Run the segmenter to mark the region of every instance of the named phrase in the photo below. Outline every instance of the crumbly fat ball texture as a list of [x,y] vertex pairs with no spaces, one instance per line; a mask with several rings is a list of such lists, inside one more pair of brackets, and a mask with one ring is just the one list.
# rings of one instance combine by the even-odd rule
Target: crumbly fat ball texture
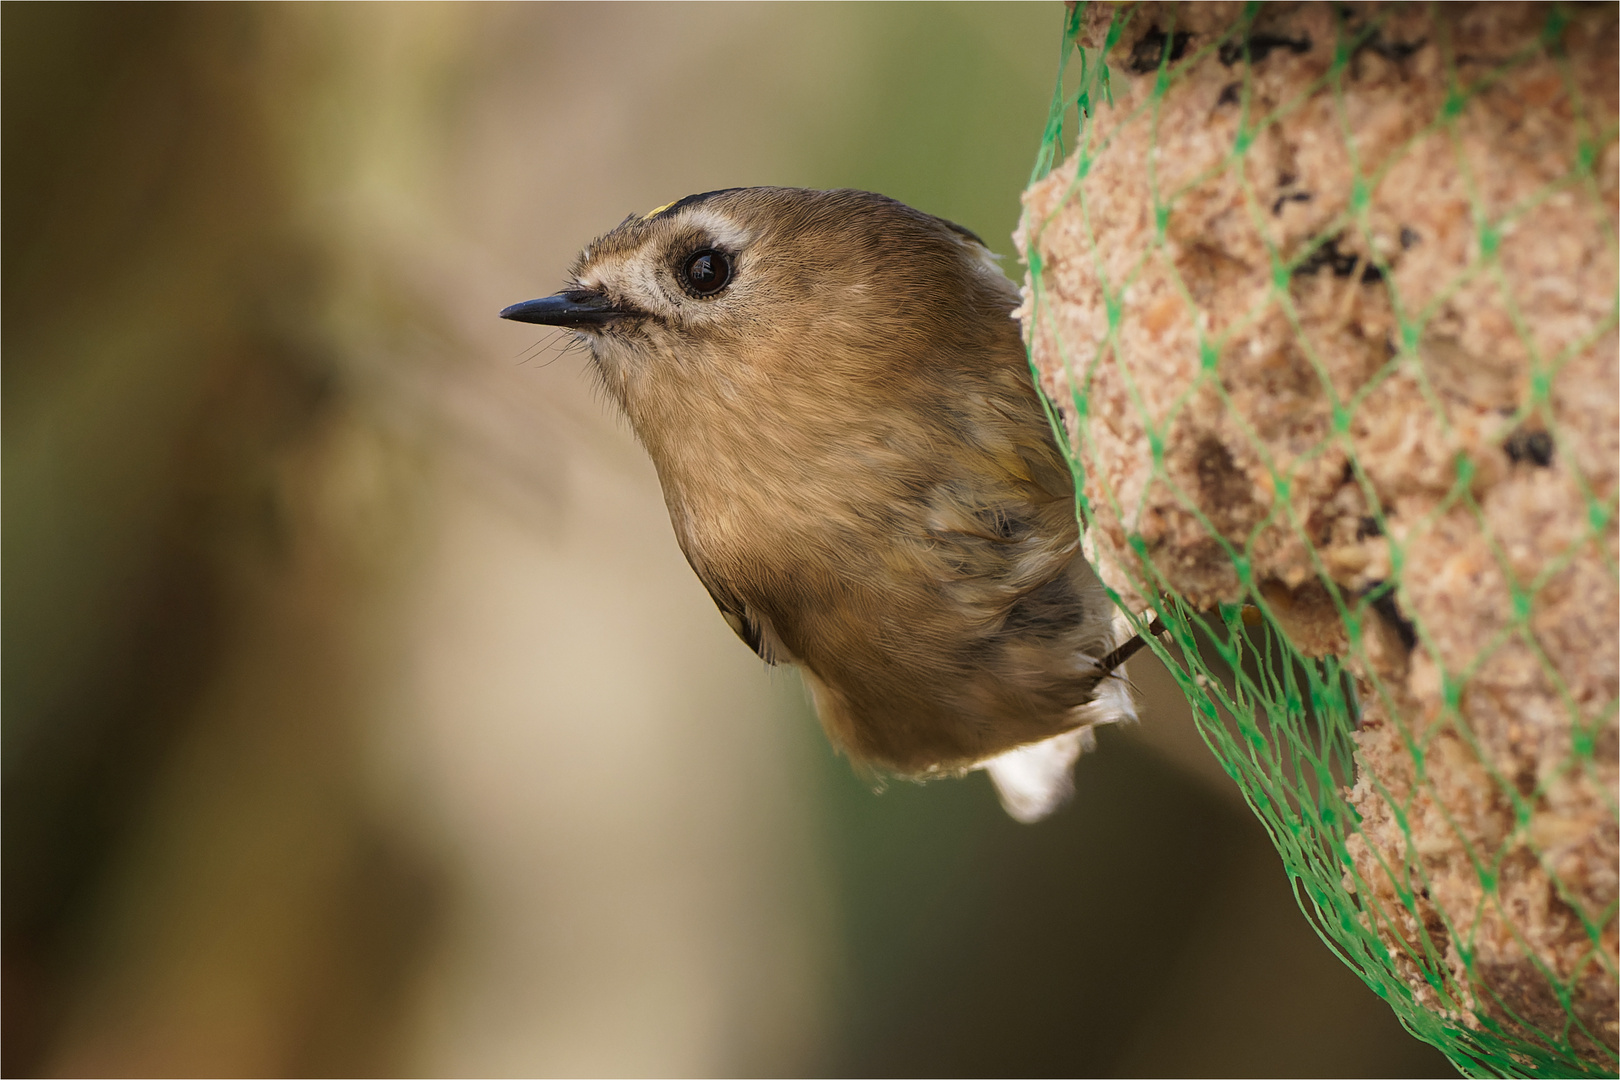
[[[1237,568],[1216,533],[1249,559],[1253,581],[1301,653],[1348,655],[1363,705],[1352,803],[1364,818],[1350,850],[1386,942],[1442,940],[1457,993],[1479,1015],[1563,1027],[1564,1011],[1539,967],[1574,986],[1572,1011],[1611,1050],[1620,1042],[1616,992],[1617,584],[1615,511],[1620,424],[1616,329],[1617,33],[1615,5],[1572,8],[1553,47],[1543,45],[1550,9],[1520,3],[1400,8],[1268,4],[1246,36],[1221,40],[1240,20],[1242,5],[1139,5],[1109,58],[1112,105],[1097,101],[1073,156],[1027,192],[1019,245],[1041,272],[1020,310],[1044,390],[1058,406],[1085,474],[1090,553],[1101,576],[1137,612],[1148,606],[1135,583],[1159,581],[1199,607],[1244,598]],[[1354,650],[1324,581],[1352,600],[1393,581],[1395,590]],[[1089,10],[1080,44],[1098,50],[1115,9]],[[1421,1001],[1436,997],[1409,963],[1403,973]],[[1506,783],[1532,803],[1529,821],[1517,820]],[[1337,41],[1354,43],[1343,71],[1332,72]],[[1169,86],[1153,101],[1165,51]],[[1425,747],[1422,776],[1407,741]],[[1602,927],[1596,948],[1581,921]],[[1497,877],[1488,890],[1475,860]]]

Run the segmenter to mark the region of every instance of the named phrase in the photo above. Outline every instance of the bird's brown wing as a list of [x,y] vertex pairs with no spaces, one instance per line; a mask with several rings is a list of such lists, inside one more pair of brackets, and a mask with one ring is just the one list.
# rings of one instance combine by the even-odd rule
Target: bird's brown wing
[[683,553],[699,580],[703,584],[728,624],[741,640],[769,664],[793,663],[797,660],[782,644],[769,620],[754,610],[733,591],[712,575],[683,548]]

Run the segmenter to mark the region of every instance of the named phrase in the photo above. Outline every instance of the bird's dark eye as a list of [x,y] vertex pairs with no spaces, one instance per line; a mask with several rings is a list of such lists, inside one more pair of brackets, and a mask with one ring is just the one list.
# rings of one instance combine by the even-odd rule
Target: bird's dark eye
[[681,273],[682,283],[693,295],[700,297],[713,296],[725,288],[732,277],[731,259],[723,252],[713,249],[702,249],[688,256],[683,265]]

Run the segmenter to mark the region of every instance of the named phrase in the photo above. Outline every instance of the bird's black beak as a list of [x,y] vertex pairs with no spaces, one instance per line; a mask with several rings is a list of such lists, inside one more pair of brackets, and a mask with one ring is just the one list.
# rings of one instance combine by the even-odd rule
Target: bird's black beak
[[529,323],[573,328],[600,326],[628,313],[614,307],[605,295],[591,290],[571,290],[554,295],[512,305],[500,311],[500,318]]

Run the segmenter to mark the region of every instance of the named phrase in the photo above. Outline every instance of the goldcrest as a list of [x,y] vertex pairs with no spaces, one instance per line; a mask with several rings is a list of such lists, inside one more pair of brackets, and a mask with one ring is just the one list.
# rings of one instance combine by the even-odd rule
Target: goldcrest
[[871,192],[760,187],[708,191],[631,218],[591,243],[576,260],[564,291],[504,309],[502,318],[566,328],[584,341],[603,387],[623,411],[656,466],[678,544],[732,629],[767,662],[799,665],[829,738],[854,760],[885,772],[918,778],[987,768],[1009,813],[1023,821],[1044,817],[1072,792],[1072,765],[1098,724],[1134,717],[1126,683],[1104,660],[1117,643],[1112,606],[1081,551],[1072,477],[1033,386],[1014,310],[1020,295],[977,235]]

